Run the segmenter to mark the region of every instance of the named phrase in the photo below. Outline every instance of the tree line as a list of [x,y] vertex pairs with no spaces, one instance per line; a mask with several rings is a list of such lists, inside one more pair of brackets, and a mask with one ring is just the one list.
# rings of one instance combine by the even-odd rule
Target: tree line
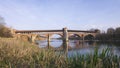
[[115,28],[109,28],[108,27],[107,32],[99,33],[96,37],[97,40],[106,41],[120,41],[120,27],[116,27],[118,28],[113,29]]

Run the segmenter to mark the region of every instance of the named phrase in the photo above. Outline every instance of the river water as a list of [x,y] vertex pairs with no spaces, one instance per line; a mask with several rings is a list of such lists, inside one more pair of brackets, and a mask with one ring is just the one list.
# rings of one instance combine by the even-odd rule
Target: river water
[[[100,53],[103,49],[110,48],[111,52],[117,55],[120,55],[120,42],[114,43],[110,42],[112,43],[105,43],[101,42],[89,41],[85,42],[78,40],[69,40],[68,44],[66,45],[68,46],[67,49],[67,54],[68,56],[78,54],[79,53],[80,54],[84,54],[93,53],[95,48],[98,48],[98,50]],[[62,50],[60,51],[65,50],[64,45],[62,40],[54,39],[52,39],[48,44],[47,40],[45,40],[39,41],[41,40],[36,41],[38,44],[40,48],[52,48],[56,50]]]

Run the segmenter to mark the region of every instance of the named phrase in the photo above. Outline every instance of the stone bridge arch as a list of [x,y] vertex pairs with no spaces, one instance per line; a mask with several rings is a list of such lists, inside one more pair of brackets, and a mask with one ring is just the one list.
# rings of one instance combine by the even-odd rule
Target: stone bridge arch
[[63,37],[63,34],[61,33],[51,33],[47,32],[49,33],[39,34],[38,35],[43,37],[47,39],[48,38],[48,34],[50,39],[53,35],[58,35],[62,37]]
[[21,39],[21,40],[29,42],[34,43],[36,38],[38,35],[39,34],[18,34],[15,36],[17,39]]
[[30,37],[27,35],[21,35],[20,38],[22,41],[30,41]]
[[[80,37],[81,39],[79,40],[85,40],[85,37],[90,35],[91,36],[95,39],[96,35],[96,33],[92,33],[80,32],[71,32],[67,35],[70,37],[72,35],[76,35]],[[93,39],[92,38],[92,40],[93,40]]]
[[82,36],[81,35],[76,33],[71,33],[73,34],[69,34],[68,38],[71,39],[80,39],[78,40],[82,39]]
[[84,40],[94,40],[96,36],[95,34],[89,33],[84,35]]
[[50,38],[52,38],[52,36],[57,35],[61,37],[62,38],[63,38],[63,34],[59,33],[52,33],[54,34],[50,34]]

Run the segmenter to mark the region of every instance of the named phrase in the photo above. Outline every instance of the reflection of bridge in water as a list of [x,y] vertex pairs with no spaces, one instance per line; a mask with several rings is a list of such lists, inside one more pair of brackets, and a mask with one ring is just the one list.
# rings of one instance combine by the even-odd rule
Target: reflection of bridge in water
[[80,39],[84,41],[86,37],[87,38],[88,38],[90,41],[89,37],[90,38],[91,36],[92,39],[91,40],[94,40],[95,36],[96,38],[97,32],[98,31],[89,31],[75,30],[68,30],[67,28],[63,28],[63,30],[18,30],[14,31],[13,35],[14,33],[14,37],[18,38],[19,39],[23,39],[21,40],[28,41],[34,43],[37,37],[42,37],[47,38],[48,42],[49,42],[52,35],[56,34],[60,35],[62,39],[65,43],[67,41],[72,37],[73,39],[73,37],[77,38],[76,37],[82,38]]
[[[92,45],[92,47],[96,46],[96,42],[94,41],[88,41],[84,42],[86,41],[82,42],[84,41],[75,40],[75,43],[74,40],[70,40],[67,45],[68,51],[71,50],[77,50],[91,47]],[[59,43],[53,42],[50,43],[57,43],[55,45],[51,44],[49,44],[45,43],[48,41],[44,42],[46,41],[42,42],[47,44],[44,44],[43,47],[41,43],[39,43],[41,49],[42,48],[48,49],[48,48],[56,50],[63,50],[67,47],[65,47],[63,42],[62,44],[62,41],[59,41]],[[60,44],[60,42],[61,42],[61,43]]]

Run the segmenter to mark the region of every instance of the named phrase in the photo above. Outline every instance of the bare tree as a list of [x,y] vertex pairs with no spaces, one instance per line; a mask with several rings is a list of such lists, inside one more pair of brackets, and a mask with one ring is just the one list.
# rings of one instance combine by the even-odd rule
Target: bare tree
[[4,25],[6,24],[3,17],[0,16],[0,37],[12,37],[12,35],[10,29]]

